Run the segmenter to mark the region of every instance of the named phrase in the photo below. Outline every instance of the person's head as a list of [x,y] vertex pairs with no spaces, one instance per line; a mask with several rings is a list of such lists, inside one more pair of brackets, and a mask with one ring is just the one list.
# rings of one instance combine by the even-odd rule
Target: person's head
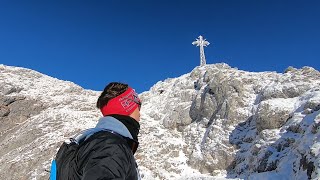
[[101,111],[104,117],[105,116],[106,116],[114,114],[126,115],[131,117],[138,121],[140,120],[140,114],[141,102],[137,94],[134,89],[133,89],[126,84],[117,82],[110,82],[104,89],[104,90],[99,97],[96,105]]

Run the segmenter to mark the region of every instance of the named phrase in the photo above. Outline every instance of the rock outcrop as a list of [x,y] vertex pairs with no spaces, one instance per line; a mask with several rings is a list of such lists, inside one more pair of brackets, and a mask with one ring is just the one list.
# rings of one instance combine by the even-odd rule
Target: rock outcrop
[[[174,79],[168,79],[153,86],[150,91],[142,94],[145,110],[145,119],[152,119],[159,122],[153,130],[159,134],[153,139],[154,143],[142,144],[140,153],[147,157],[152,153],[154,157],[141,159],[140,163],[161,178],[169,179],[174,176],[160,176],[162,169],[169,169],[176,170],[180,175],[184,175],[183,167],[187,165],[203,174],[209,174],[213,176],[225,172],[229,177],[251,179],[258,179],[263,176],[283,178],[290,176],[299,179],[316,179],[320,177],[319,156],[319,128],[320,117],[319,113],[320,99],[320,72],[310,67],[305,67],[301,69],[289,68],[284,73],[268,72],[254,73],[242,71],[222,63],[195,68],[191,73]],[[171,149],[164,153],[151,148],[158,145],[164,149]],[[140,122],[145,126],[149,127],[150,120]],[[170,153],[178,151],[180,159]],[[153,140],[151,136],[144,139],[147,143]],[[147,159],[158,160],[159,164],[151,162]],[[175,136],[179,141],[170,142]],[[189,109],[189,117],[184,116]],[[171,161],[170,165],[162,166]],[[158,108],[152,108],[156,103]],[[160,95],[159,90],[163,90]]]

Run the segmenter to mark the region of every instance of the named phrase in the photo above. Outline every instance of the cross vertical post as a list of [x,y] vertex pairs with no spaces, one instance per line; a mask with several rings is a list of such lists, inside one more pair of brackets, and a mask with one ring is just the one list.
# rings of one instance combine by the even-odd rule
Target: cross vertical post
[[192,42],[192,44],[200,47],[200,66],[202,66],[206,65],[206,60],[204,51],[204,47],[208,46],[210,43],[200,35],[196,41]]

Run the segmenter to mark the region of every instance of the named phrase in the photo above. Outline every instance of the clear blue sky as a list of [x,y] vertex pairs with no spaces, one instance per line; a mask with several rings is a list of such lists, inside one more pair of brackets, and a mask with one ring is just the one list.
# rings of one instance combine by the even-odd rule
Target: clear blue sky
[[27,0],[20,1],[12,0],[1,0],[0,5],[0,64],[30,68],[59,79],[72,81],[87,89],[102,90],[109,81],[119,81],[128,83],[140,93],[147,90],[158,81],[168,78],[176,77],[189,72],[195,67],[199,65],[199,49],[191,44],[199,35],[203,35],[211,44],[205,50],[208,65],[222,61],[243,70],[252,71],[273,71],[282,72],[289,66],[300,68],[304,66],[311,66],[320,70],[320,1],[316,0],[210,0],[206,1],[196,0],[144,0],[131,1],[118,0],[94,1],[64,0],[59,1]]

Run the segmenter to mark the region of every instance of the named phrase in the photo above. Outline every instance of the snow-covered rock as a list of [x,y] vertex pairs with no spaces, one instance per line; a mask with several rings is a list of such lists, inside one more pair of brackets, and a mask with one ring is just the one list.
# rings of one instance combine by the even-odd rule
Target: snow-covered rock
[[154,177],[161,179],[178,179],[185,174],[200,173],[212,176],[223,173],[230,178],[257,179],[263,178],[268,179],[276,178],[285,179],[319,179],[320,162],[319,151],[319,141],[320,77],[320,73],[313,68],[307,67],[300,69],[288,69],[285,73],[267,72],[255,73],[242,71],[222,63],[195,68],[192,72],[177,78],[169,79],[157,83],[147,92],[141,94],[144,103],[143,110],[141,145],[139,152],[143,157],[138,163],[151,171]]
[[73,83],[59,80],[42,74],[29,69],[0,65],[0,143],[0,179],[48,179],[51,161],[62,142],[71,136],[86,128],[93,127],[99,116],[99,111],[94,108],[95,103],[98,93],[96,92],[85,90]]
[[[239,70],[223,63],[197,67],[191,72],[176,78],[170,78],[155,84],[150,90],[140,94],[143,103],[141,113],[141,128],[139,137],[140,145],[136,155],[142,179],[280,179],[320,179],[320,72],[310,67],[304,67],[300,69],[289,67],[284,73],[268,72],[253,73]],[[28,69],[0,65],[0,179],[48,179],[51,160],[62,142],[80,131],[94,126],[97,120],[101,115],[95,105],[99,92],[85,90],[73,83],[56,79]]]

